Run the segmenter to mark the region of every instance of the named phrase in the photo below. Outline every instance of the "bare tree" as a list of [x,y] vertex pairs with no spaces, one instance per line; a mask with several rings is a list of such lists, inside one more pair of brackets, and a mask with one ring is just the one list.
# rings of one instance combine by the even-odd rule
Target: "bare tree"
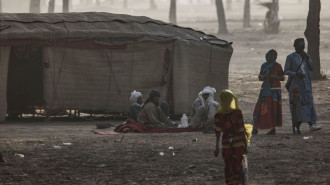
[[250,21],[251,17],[250,10],[250,0],[245,0],[244,8],[243,27],[245,28],[250,27]]
[[[2,0],[0,0],[0,12],[2,12]],[[0,153],[0,155],[1,155],[1,154]]]
[[63,0],[63,13],[68,13],[69,11],[69,0]]
[[155,0],[150,0],[150,9],[154,10],[155,8],[156,10],[157,6],[155,2]]
[[226,20],[225,13],[224,9],[223,2],[222,0],[216,0],[216,4],[218,20],[218,24],[219,30],[218,28],[218,33],[228,33]]
[[30,13],[40,13],[40,0],[30,0]]
[[170,5],[169,20],[169,22],[173,24],[177,24],[176,9],[176,0],[171,0]]
[[55,0],[49,0],[48,11],[48,13],[54,13],[55,11]]
[[304,34],[305,34],[306,37],[308,42],[308,53],[314,63],[314,69],[312,73],[311,74],[311,79],[321,79],[322,77],[321,73],[320,56],[320,18],[321,4],[321,0],[309,0],[309,10],[307,20],[307,26]]

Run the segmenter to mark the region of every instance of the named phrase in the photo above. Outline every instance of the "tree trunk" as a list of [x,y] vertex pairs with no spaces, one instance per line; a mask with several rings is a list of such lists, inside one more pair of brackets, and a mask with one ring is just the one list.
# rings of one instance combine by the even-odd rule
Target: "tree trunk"
[[216,4],[218,20],[218,24],[219,30],[218,28],[218,33],[228,33],[225,14],[223,3],[222,0],[216,0]]
[[40,0],[30,0],[30,13],[40,13]]
[[320,46],[320,18],[321,4],[321,0],[309,0],[309,10],[307,20],[307,26],[304,34],[305,34],[306,38],[308,42],[308,53],[314,63],[314,69],[312,73],[311,74],[311,79],[321,79],[322,77],[321,73],[320,56],[320,50],[319,52]]
[[69,11],[69,0],[63,0],[63,13],[68,13]]
[[158,7],[157,6],[155,2],[155,0],[150,0],[150,9],[154,10]]
[[48,13],[54,13],[55,9],[55,0],[49,0]]
[[250,21],[251,17],[250,10],[250,0],[245,0],[244,8],[244,12],[243,25],[244,28],[250,27]]
[[171,0],[170,7],[169,18],[169,22],[173,24],[177,24],[176,9],[176,0]]
[[2,0],[0,0],[0,14],[2,11]]

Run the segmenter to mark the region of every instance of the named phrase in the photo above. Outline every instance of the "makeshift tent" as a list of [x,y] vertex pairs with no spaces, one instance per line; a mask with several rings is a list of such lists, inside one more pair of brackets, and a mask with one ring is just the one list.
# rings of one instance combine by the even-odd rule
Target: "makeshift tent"
[[172,113],[176,114],[189,113],[191,108],[191,104],[203,87],[209,85],[214,87],[219,91],[228,87],[228,71],[229,63],[233,50],[231,43],[192,29],[170,24],[145,17],[93,12],[94,13],[40,14],[0,14],[0,120],[4,120],[7,113],[22,113],[34,107],[42,107],[49,111],[73,109],[89,112],[126,112],[130,104],[129,100],[130,92],[134,90],[142,91],[145,99],[151,89],[157,89],[161,91],[163,99],[169,102]]

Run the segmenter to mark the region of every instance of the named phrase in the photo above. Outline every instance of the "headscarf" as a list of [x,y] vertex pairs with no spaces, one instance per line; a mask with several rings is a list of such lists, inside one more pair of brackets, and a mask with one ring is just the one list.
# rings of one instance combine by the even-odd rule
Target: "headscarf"
[[212,87],[208,86],[207,86],[203,89],[202,94],[209,94],[209,99],[208,97],[207,101],[210,102],[214,101],[214,94],[216,93],[216,89]]
[[224,90],[220,95],[220,106],[218,110],[218,113],[223,114],[227,114],[232,112],[236,110],[240,110],[241,111],[237,97],[234,95],[232,91],[228,90]]
[[204,99],[202,95],[203,95],[203,91],[200,91],[198,95],[198,98],[201,102],[204,107],[205,101],[204,103]]
[[156,97],[160,97],[161,94],[160,93],[158,90],[152,90],[149,95],[148,99],[146,101],[143,106],[145,106],[147,103],[152,102],[153,98]]
[[[277,63],[274,61],[270,61],[270,56],[272,52],[275,52],[275,50],[271,49],[266,54],[266,61],[261,67],[261,74],[268,75],[269,75],[270,71],[270,69]],[[268,79],[266,79],[263,84],[261,94],[263,96],[270,96],[271,94],[271,85]]]
[[140,92],[138,92],[134,90],[131,94],[130,101],[133,103],[131,104],[136,104],[137,103],[137,99],[140,97],[142,97],[142,93]]

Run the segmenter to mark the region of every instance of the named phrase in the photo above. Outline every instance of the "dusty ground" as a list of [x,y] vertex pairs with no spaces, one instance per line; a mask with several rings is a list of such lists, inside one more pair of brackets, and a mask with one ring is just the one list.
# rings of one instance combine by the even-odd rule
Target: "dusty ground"
[[[0,124],[0,151],[8,162],[0,165],[0,184],[152,184],[224,184],[223,162],[221,157],[217,158],[212,157],[215,140],[213,135],[204,135],[200,133],[168,134],[133,134],[100,136],[91,133],[98,121],[52,121],[48,122],[20,121]],[[307,123],[302,126],[303,135],[297,136],[291,134],[291,125],[286,91],[283,92],[283,106],[284,126],[279,128],[277,136],[266,136],[264,131],[259,135],[253,137],[249,151],[249,169],[250,185],[330,185],[330,80],[313,82],[316,107],[320,118],[321,131],[309,133]],[[264,59],[264,55],[270,47],[279,51],[279,63],[284,64],[285,57],[292,51],[292,43],[294,38],[303,36],[305,25],[306,8],[302,6],[293,14],[287,13],[296,6],[292,0],[281,9],[283,19],[281,25],[281,35],[265,35],[260,24],[264,14],[263,10],[253,5],[255,12],[253,16],[252,28],[246,29],[241,29],[240,10],[234,5],[232,12],[228,12],[228,26],[231,33],[227,35],[219,35],[219,37],[234,42],[235,49],[230,66],[230,87],[239,97],[246,119],[251,119],[253,110],[259,91],[260,83],[255,80],[260,66]],[[204,10],[200,11],[184,12],[182,5],[179,17],[179,24],[202,30],[215,35],[217,26],[214,18],[210,19],[213,15]],[[324,12],[322,16],[321,29],[321,55],[323,71],[329,75],[330,67],[330,20],[329,12]],[[192,12],[200,21],[196,23],[188,20]],[[142,10],[127,10],[121,13],[141,14]],[[150,16],[160,15],[154,11],[149,11]],[[304,140],[302,136],[313,136],[313,139]],[[118,120],[110,122],[114,125],[119,124]],[[24,158],[19,157],[14,154],[23,154]],[[168,150],[169,146],[173,146],[175,150]],[[61,146],[61,149],[54,149],[54,146]],[[159,19],[167,19],[163,14]],[[63,146],[69,142],[72,146]],[[164,156],[160,156],[159,152],[164,152]],[[196,142],[192,141],[197,138]]]

